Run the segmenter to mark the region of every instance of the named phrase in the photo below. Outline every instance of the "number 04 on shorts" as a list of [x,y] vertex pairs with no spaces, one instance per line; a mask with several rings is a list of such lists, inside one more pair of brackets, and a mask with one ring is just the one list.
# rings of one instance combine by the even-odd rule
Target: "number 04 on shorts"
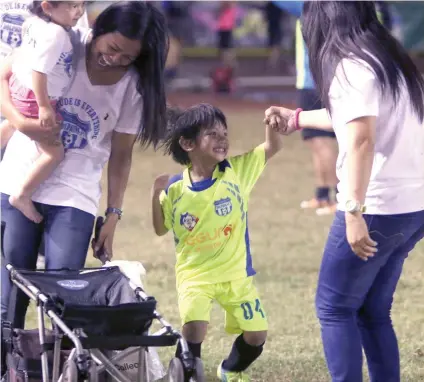
[[268,324],[265,311],[263,307],[257,290],[252,277],[249,277],[241,279],[222,283],[197,285],[181,285],[178,289],[178,297],[180,314],[183,325],[192,321],[210,321],[210,313],[213,301],[217,301],[225,311],[225,328],[228,333],[233,334],[239,334],[245,331],[263,331],[268,330]]

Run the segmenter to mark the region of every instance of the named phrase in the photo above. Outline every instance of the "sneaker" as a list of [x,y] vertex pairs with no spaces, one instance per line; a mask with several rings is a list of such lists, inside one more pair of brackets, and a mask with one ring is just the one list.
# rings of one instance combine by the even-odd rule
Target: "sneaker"
[[324,207],[328,204],[328,201],[324,200],[320,200],[316,198],[311,198],[313,199],[303,201],[301,202],[300,207],[303,209],[316,209]]
[[335,203],[331,203],[326,206],[316,209],[316,214],[319,216],[334,215],[337,210],[337,204]]
[[232,372],[225,370],[222,366],[222,365],[224,361],[223,360],[219,366],[218,365],[217,375],[218,377],[221,382],[250,382],[250,379],[246,373],[242,372]]

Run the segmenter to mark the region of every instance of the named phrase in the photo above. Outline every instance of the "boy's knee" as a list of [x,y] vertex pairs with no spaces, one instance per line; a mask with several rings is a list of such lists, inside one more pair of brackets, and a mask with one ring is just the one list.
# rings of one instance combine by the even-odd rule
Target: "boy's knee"
[[192,321],[185,324],[184,324],[182,332],[183,336],[188,342],[195,343],[199,343],[203,342],[206,336],[207,330],[208,322],[204,321]]
[[264,344],[267,338],[267,331],[259,331],[255,332],[244,332],[243,335],[244,339],[246,343],[252,346],[260,346]]

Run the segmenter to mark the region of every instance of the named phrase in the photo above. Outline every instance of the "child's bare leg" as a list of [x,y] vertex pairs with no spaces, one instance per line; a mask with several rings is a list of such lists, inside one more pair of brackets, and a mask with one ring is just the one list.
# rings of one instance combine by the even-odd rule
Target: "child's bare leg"
[[36,161],[34,166],[20,191],[16,194],[10,196],[9,201],[11,205],[18,209],[29,219],[37,223],[41,222],[42,217],[36,209],[31,199],[31,197],[40,184],[48,178],[53,171],[64,158],[64,147],[61,145],[53,146],[55,145],[38,144],[38,147],[41,152],[39,157]]
[[[201,358],[201,345],[204,340],[206,336],[208,325],[208,321],[192,321],[185,324],[184,325],[182,330],[182,334],[184,338],[187,342],[190,351],[194,357]],[[182,353],[182,349],[180,344],[178,344],[176,355],[178,357],[180,357]]]
[[9,123],[9,121],[5,120],[0,124],[0,143],[1,149],[5,148],[8,142],[14,133],[15,130],[12,124]]

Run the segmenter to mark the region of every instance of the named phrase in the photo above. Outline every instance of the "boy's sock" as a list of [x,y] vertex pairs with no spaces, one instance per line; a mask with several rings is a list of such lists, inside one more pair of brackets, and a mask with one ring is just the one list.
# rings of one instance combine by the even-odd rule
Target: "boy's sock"
[[224,370],[235,372],[240,372],[246,370],[262,353],[264,344],[257,346],[253,346],[246,343],[243,337],[242,333],[235,341],[233,345],[230,353],[227,359],[223,362],[222,366]]
[[322,201],[329,201],[330,197],[330,188],[328,187],[317,187],[316,190],[315,195],[317,200]]
[[[201,358],[201,347],[202,343],[194,343],[187,341],[188,346],[192,354],[195,358]],[[180,342],[178,342],[177,349],[175,355],[176,357],[180,358],[180,357],[182,353],[182,348]]]

